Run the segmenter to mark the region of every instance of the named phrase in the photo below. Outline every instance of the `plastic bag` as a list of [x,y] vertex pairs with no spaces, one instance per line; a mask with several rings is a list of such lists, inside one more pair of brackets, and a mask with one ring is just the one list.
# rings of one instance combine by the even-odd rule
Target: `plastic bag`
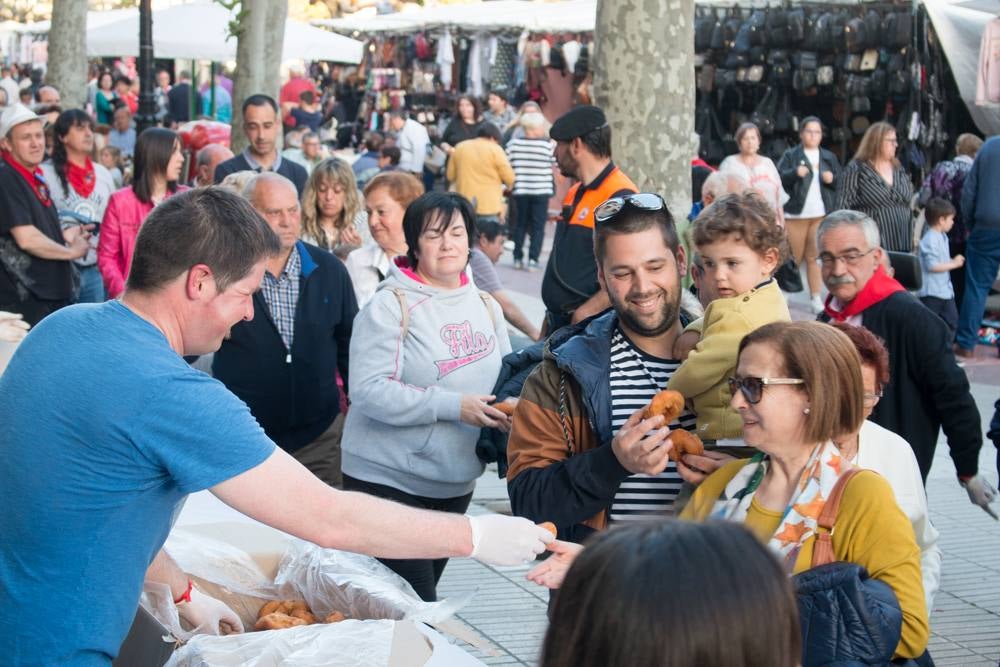
[[394,620],[404,619],[434,623],[445,621],[469,601],[473,594],[431,603],[421,600],[407,582],[372,557],[317,546],[263,527],[226,524],[173,529],[164,547],[183,570],[194,577],[201,589],[230,606],[250,631],[261,606],[270,599],[304,599],[319,619],[336,610],[355,620],[220,637],[195,633],[182,627],[168,588],[151,585],[144,588],[143,605],[177,638],[189,643],[177,650],[168,664],[177,667],[249,667],[255,665],[386,665],[390,652]]

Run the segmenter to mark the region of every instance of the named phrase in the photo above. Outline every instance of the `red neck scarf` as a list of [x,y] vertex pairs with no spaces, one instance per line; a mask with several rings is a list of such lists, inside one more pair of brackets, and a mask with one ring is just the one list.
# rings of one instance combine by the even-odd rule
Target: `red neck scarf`
[[886,273],[883,266],[879,265],[871,278],[861,291],[842,310],[838,311],[832,307],[833,295],[828,295],[825,306],[825,312],[834,320],[843,322],[854,316],[858,315],[871,306],[880,302],[896,292],[905,291],[904,287],[897,281]]
[[78,166],[69,161],[66,162],[66,177],[68,182],[75,192],[85,199],[89,197],[93,191],[96,184],[96,176],[93,164],[88,155],[84,166]]
[[32,171],[25,167],[14,158],[9,151],[3,151],[3,158],[13,169],[19,173],[32,189],[36,196],[43,205],[47,207],[52,205],[49,190],[42,173],[41,169],[37,167]]

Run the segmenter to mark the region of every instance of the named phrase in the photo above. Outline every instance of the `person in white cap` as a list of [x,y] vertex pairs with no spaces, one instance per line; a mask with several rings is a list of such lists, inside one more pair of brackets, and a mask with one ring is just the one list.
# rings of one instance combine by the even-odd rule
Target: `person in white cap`
[[80,281],[71,262],[85,255],[89,247],[90,226],[76,226],[63,231],[48,186],[39,167],[46,156],[43,119],[20,103],[7,108],[0,117],[0,145],[3,151],[0,166],[0,310],[22,313],[24,320],[32,326],[52,312],[72,302]]

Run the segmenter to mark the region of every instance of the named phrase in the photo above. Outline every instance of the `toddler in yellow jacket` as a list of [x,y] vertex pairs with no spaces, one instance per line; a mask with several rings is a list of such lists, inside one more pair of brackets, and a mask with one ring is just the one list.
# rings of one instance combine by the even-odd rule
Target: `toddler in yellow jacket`
[[[703,211],[694,222],[692,238],[703,265],[700,289],[708,292],[711,298],[703,317],[687,326],[684,336],[699,335],[698,342],[668,383],[668,388],[682,393],[697,416],[697,434],[706,441],[741,438],[741,418],[730,406],[731,395],[727,381],[735,372],[740,341],[747,334],[769,322],[790,320],[787,304],[773,276],[782,259],[786,233],[777,223],[773,209],[755,192],[721,196]],[[707,449],[715,449],[710,442],[706,442]]]

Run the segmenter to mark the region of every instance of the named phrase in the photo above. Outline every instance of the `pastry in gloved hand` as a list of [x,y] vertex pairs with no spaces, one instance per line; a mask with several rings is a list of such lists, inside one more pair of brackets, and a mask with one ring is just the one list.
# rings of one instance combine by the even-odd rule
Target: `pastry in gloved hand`
[[189,597],[176,604],[179,616],[191,626],[201,633],[217,635],[243,632],[244,628],[237,614],[230,609],[226,604],[192,587],[189,582]]

